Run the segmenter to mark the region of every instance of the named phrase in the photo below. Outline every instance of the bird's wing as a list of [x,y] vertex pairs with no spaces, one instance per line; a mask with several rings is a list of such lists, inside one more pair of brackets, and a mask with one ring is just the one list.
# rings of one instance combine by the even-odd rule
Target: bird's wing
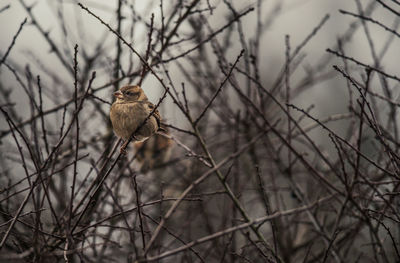
[[[161,116],[158,110],[156,108],[153,114],[153,115],[155,118],[157,122],[159,129],[161,126]],[[151,113],[154,110],[155,106],[154,104],[148,101],[147,100],[146,104],[150,111]]]

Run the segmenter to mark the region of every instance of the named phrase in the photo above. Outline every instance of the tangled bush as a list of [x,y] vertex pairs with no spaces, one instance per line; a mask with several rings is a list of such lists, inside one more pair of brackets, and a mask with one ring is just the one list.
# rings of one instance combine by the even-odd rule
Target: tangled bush
[[[289,34],[280,39],[283,60],[278,61],[269,44],[275,40],[268,37],[272,25],[289,7],[278,0],[274,5],[261,0],[249,4],[233,1],[148,1],[144,4],[121,0],[114,6],[87,1],[58,1],[32,4],[19,0],[1,8],[0,17],[21,7],[26,15],[0,55],[1,128],[0,259],[36,262],[82,261],[97,262],[121,261],[134,262],[394,262],[400,261],[399,244],[400,174],[398,108],[399,79],[390,59],[399,41],[399,5],[397,1],[354,1],[355,7],[340,10],[340,17],[351,21],[322,53],[312,48],[305,51],[324,31],[331,18],[323,13],[314,28],[306,28],[302,41],[294,41]],[[164,118],[162,122],[166,133],[155,135],[143,143],[130,142],[125,156],[119,151],[120,141],[113,133],[108,116],[113,92],[126,83],[141,85]],[[335,102],[335,113],[325,113],[318,108],[321,89]],[[51,32],[47,20],[39,10],[48,6],[55,16]],[[355,47],[368,47],[372,58],[359,57]],[[15,45],[24,43],[24,52],[18,52]],[[394,20],[389,26],[382,21]]]

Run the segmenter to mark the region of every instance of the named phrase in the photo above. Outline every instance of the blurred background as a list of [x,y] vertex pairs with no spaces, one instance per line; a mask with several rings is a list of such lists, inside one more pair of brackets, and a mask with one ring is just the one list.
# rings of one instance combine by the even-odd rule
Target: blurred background
[[[398,262],[399,258],[399,194],[398,119],[400,62],[400,5],[398,1],[336,0],[237,1],[221,0],[141,1],[5,0],[0,2],[0,84],[2,116],[0,120],[1,178],[1,248],[6,251],[0,260],[43,261],[115,261],[250,262]],[[157,135],[142,143],[131,143],[127,156],[121,156],[108,116],[114,92],[126,84],[140,84],[151,101],[159,106],[168,137]],[[260,217],[294,209],[292,216],[267,219],[267,223],[236,230],[215,238],[210,235]],[[209,241],[197,246],[190,243],[202,237],[210,237]],[[137,54],[152,67],[150,71]],[[212,175],[204,175],[214,168]],[[166,254],[182,246],[181,250]]]
[[[58,85],[44,71],[49,70],[60,73],[64,82],[71,78],[43,34],[47,34],[53,40],[65,57],[65,63],[72,63],[74,45],[78,44],[86,56],[94,56],[100,47],[105,56],[97,58],[93,65],[96,70],[104,70],[96,75],[98,87],[116,77],[114,59],[117,53],[117,38],[103,25],[80,8],[75,1],[25,1],[23,5],[19,1],[11,2],[4,1],[0,18],[2,27],[1,50],[4,55],[23,19],[28,18],[28,22],[19,35],[12,50],[8,56],[9,63],[19,67],[29,66],[33,75],[41,75],[42,82],[47,85]],[[260,56],[258,60],[262,81],[269,84],[275,80],[285,61],[285,36],[289,35],[292,48],[300,44],[327,14],[329,18],[315,37],[302,49],[304,57],[301,67],[293,73],[292,82],[297,84],[308,74],[307,70],[327,56],[326,49],[336,47],[338,37],[343,36],[356,19],[352,16],[341,14],[339,9],[357,13],[360,8],[355,1],[299,0],[297,1],[261,1],[260,20],[263,24],[263,32],[258,36],[256,30],[258,13],[252,12],[241,18],[241,25],[245,39],[249,42],[259,37]],[[121,8],[121,32],[135,47],[139,51],[144,52],[147,44],[147,35],[145,23],[149,23],[152,12],[156,26],[161,24],[160,2],[123,1]],[[320,117],[344,112],[346,91],[337,84],[338,78],[332,77],[317,87],[313,87],[312,92],[299,94],[295,101],[305,107],[311,104],[315,105],[315,114]],[[399,70],[397,66],[399,39],[389,32],[371,23],[368,29],[374,41],[375,53],[384,50],[384,68],[391,68],[390,73],[399,75]],[[350,41],[346,45],[346,50],[367,64],[374,62],[365,32],[361,27],[351,34]],[[116,14],[118,7],[118,1],[81,1],[115,29],[118,24]],[[211,28],[216,29],[221,28],[232,13],[223,1],[206,1],[205,6],[211,5],[213,12],[204,13]],[[387,9],[367,6],[372,4],[366,0],[358,3],[364,8],[370,7],[374,19],[389,27],[398,28],[398,17],[392,15]],[[126,46],[121,43],[123,56],[120,61],[121,71],[140,64],[139,60],[130,54]],[[146,81],[145,91],[154,102],[163,90],[154,78],[149,77]],[[232,59],[239,53],[242,48],[239,35],[233,33],[226,52],[228,57]],[[11,89],[15,81],[15,76],[3,67],[1,71],[2,85]],[[179,83],[186,79],[176,66],[171,63],[167,66],[174,82]],[[258,2],[229,1],[237,11],[257,6]],[[168,119],[175,123],[181,117],[172,107],[165,114]],[[175,5],[168,2],[163,3],[166,12],[174,12]],[[26,115],[29,111],[24,103],[17,103],[16,107]],[[30,7],[40,29],[34,25],[26,9]],[[330,65],[323,65],[330,71],[331,66],[338,63],[338,58],[330,58]],[[111,91],[107,89],[101,96],[111,101]],[[20,97],[22,91],[14,88],[11,96]],[[207,37],[207,30],[201,29],[198,33],[199,37]],[[190,30],[187,25],[182,25],[182,32],[189,34]],[[389,38],[393,38],[388,49],[384,48]],[[119,86],[130,82],[121,79]],[[323,143],[318,134],[314,134],[319,142]],[[222,34],[215,37],[223,39]],[[201,9],[205,3],[200,3]]]

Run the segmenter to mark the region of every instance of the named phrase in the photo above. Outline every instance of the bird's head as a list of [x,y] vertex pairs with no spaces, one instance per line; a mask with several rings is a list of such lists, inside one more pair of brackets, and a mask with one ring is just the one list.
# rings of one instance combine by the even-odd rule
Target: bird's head
[[118,91],[114,93],[114,95],[117,99],[117,101],[124,102],[147,101],[148,99],[143,90],[140,86],[134,85],[128,85],[123,87]]

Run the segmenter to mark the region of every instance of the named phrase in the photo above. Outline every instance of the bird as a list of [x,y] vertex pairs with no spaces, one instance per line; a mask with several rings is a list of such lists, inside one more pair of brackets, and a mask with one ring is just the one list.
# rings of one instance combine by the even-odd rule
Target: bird
[[143,141],[155,134],[161,129],[161,117],[159,111],[155,109],[155,105],[149,101],[146,95],[141,87],[137,85],[126,85],[113,94],[116,98],[110,109],[110,118],[114,132],[118,136],[125,141],[120,150],[122,154],[126,154],[125,149],[132,136],[132,141]]

